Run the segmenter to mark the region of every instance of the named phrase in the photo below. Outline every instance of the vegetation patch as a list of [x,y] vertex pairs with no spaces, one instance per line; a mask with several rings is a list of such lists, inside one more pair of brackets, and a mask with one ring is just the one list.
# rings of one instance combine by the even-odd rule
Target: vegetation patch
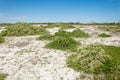
[[53,40],[54,38],[54,36],[49,34],[44,35],[40,36],[39,35],[38,40]]
[[6,28],[7,29],[1,32],[2,36],[23,36],[34,35],[45,34],[49,33],[44,29],[46,28],[30,25],[32,24],[22,23],[17,23],[13,25]]
[[100,26],[99,28],[106,31],[115,31],[115,32],[119,31],[120,27],[119,25],[115,26],[108,25],[104,26]]
[[74,30],[72,33],[71,31],[71,36],[74,37],[85,37],[83,38],[88,37],[89,37],[89,35],[83,31],[79,30],[81,29],[78,29]]
[[120,47],[111,46],[101,45],[101,46],[105,51],[107,54],[111,55],[113,60],[116,60],[114,61],[120,65]]
[[50,48],[62,50],[68,50],[75,51],[77,49],[77,45],[80,44],[73,39],[69,37],[55,37],[55,39],[51,42],[49,43],[44,47],[49,48]]
[[71,33],[63,30],[61,28],[59,31],[55,33],[55,36],[68,37],[72,36],[71,35]]
[[0,35],[0,43],[3,43],[4,42],[4,38]]
[[100,37],[111,37],[111,35],[104,33],[97,35]]
[[5,80],[5,79],[7,76],[7,74],[1,74],[0,72],[0,80]]
[[106,50],[111,48],[104,49],[107,47],[103,48],[104,47],[99,44],[91,44],[93,45],[88,45],[88,46],[81,49],[75,54],[70,55],[67,59],[68,68],[69,67],[70,67],[76,70],[77,71],[83,71],[87,73],[93,74],[95,75],[94,78],[95,80],[99,80],[101,79],[99,78],[100,79],[96,79],[98,78],[98,74],[99,75],[105,74],[101,77],[102,78],[101,80],[119,80],[120,79],[119,77],[120,73],[118,65],[118,63],[116,63],[113,59],[112,55],[111,54],[107,54],[110,52]]

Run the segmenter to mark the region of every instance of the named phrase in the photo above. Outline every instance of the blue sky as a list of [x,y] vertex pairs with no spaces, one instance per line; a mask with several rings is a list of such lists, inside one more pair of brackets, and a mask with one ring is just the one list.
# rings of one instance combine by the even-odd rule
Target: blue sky
[[120,21],[120,0],[0,0],[0,23],[13,22],[11,23],[18,22],[79,22],[86,23],[95,21],[96,22],[115,22]]

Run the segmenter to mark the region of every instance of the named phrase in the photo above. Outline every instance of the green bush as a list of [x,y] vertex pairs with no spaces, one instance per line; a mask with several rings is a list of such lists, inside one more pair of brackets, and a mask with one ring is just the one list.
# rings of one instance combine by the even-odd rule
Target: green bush
[[104,33],[97,35],[100,37],[111,37],[111,35]]
[[4,38],[0,35],[0,43],[3,43],[4,42]]
[[90,45],[86,47],[79,50],[79,52],[68,57],[67,63],[68,61],[68,66],[73,68],[78,71],[79,71],[83,70],[84,72],[91,73],[96,73],[96,69],[97,69],[102,66],[103,66],[106,61],[106,59],[109,59],[109,55],[105,54],[104,48],[103,50],[98,44],[94,44],[96,45]]
[[61,28],[59,31],[55,33],[55,36],[68,37],[72,36],[70,34],[72,33],[62,30]]
[[101,47],[105,50],[107,54],[111,55],[113,60],[120,65],[120,47],[111,46],[101,45]]
[[5,80],[5,79],[7,76],[7,74],[1,74],[0,72],[0,80]]
[[32,24],[22,23],[17,23],[13,25],[6,28],[6,30],[1,32],[2,36],[21,36],[34,35],[45,34],[49,33],[45,30],[45,28],[34,26],[30,25]]
[[44,35],[40,36],[39,35],[38,40],[53,40],[54,38],[54,36],[49,34]]
[[50,48],[62,50],[68,50],[75,51],[77,49],[77,45],[80,44],[73,39],[68,37],[55,37],[55,39],[51,42],[49,43],[44,47],[49,48]]
[[72,33],[71,31],[71,36],[74,37],[89,37],[89,35],[88,34],[84,32],[79,29],[74,30]]
[[[116,63],[116,62],[111,54],[109,52],[111,51],[106,51],[111,48],[104,49],[107,48],[103,45],[97,44],[91,44],[93,45],[88,45],[88,46],[83,48],[78,51],[78,53],[70,55],[67,59],[68,68],[69,67],[70,67],[76,70],[77,71],[85,71],[83,72],[94,74],[95,76],[94,75],[95,80],[98,80],[101,78],[99,76],[99,79],[97,79],[98,77],[98,75],[100,75],[104,74],[104,78],[102,75],[101,79],[102,78],[101,80],[119,80],[120,70],[118,66],[120,64]],[[118,79],[115,79],[116,78]]]

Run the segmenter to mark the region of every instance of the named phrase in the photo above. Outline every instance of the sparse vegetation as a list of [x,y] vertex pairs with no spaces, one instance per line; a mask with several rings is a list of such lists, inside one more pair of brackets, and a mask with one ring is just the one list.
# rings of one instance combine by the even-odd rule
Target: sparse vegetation
[[49,48],[50,48],[62,50],[68,50],[75,51],[77,49],[77,45],[80,44],[73,39],[68,37],[56,37],[53,41],[49,43],[44,47]]
[[0,72],[0,80],[5,80],[5,79],[7,76],[7,74],[1,74]]
[[4,42],[4,38],[0,35],[0,43],[3,43]]
[[13,25],[6,28],[7,29],[1,32],[2,36],[23,36],[34,35],[47,34],[48,33],[45,29],[45,28],[34,26],[30,25],[32,24],[22,23],[17,23]]
[[53,40],[54,38],[54,36],[49,34],[44,35],[40,36],[39,35],[38,40]]
[[111,52],[108,50],[111,48],[108,48],[104,47],[99,44],[93,44],[95,45],[90,45],[79,50],[78,53],[74,54],[72,54],[72,55],[68,57],[67,61],[68,67],[70,67],[76,70],[77,71],[83,71],[87,73],[93,74],[95,80],[99,80],[100,78],[101,77],[97,75],[102,75],[101,80],[119,80],[120,71],[119,70],[118,63],[116,63],[116,62],[112,56],[112,55],[107,53]]
[[99,28],[106,31],[110,31],[119,32],[120,28],[120,26],[118,25],[113,25],[115,26],[111,25],[107,25],[103,26],[100,26]]
[[71,31],[71,36],[74,37],[89,37],[89,35],[83,31],[79,30],[81,29],[78,29],[74,30],[72,33]]
[[111,35],[104,33],[97,35],[100,37],[111,37]]
[[55,32],[55,36],[68,37],[72,36],[70,34],[72,33],[62,30],[61,28],[56,34]]

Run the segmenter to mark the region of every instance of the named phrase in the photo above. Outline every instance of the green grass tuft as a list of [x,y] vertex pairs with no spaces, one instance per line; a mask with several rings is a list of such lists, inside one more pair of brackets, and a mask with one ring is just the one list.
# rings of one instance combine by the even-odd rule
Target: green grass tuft
[[85,38],[89,37],[89,35],[83,31],[79,30],[81,29],[78,29],[74,30],[72,33],[71,31],[71,36],[74,37],[78,37]]
[[61,28],[59,31],[55,33],[55,36],[68,37],[72,36],[70,34],[72,33],[62,30]]
[[75,51],[77,49],[77,45],[80,44],[73,39],[68,37],[56,37],[53,41],[49,43],[44,47],[49,48],[50,48],[62,50],[68,50]]
[[5,80],[5,79],[7,76],[7,74],[1,74],[0,72],[0,80]]
[[[68,68],[69,67],[70,67],[76,70],[77,71],[83,71],[87,73],[98,75],[100,75],[104,74],[104,79],[102,75],[102,80],[119,80],[120,70],[118,62],[117,62],[116,63],[116,58],[119,59],[120,58],[116,56],[118,55],[119,57],[120,52],[120,48],[108,46],[106,46],[98,44],[94,44],[92,45],[88,45],[88,46],[83,48],[78,51],[78,53],[70,55],[67,59]],[[94,80],[98,80],[101,78],[97,79]],[[98,76],[94,76],[96,77],[98,78]],[[120,60],[118,60],[117,60],[118,61]],[[118,79],[115,79],[116,78]]]
[[111,37],[111,35],[104,33],[97,35],[100,37]]
[[32,24],[23,23],[17,23],[13,25],[6,28],[6,30],[1,32],[2,36],[22,36],[35,35],[46,34],[49,33],[45,30],[46,29],[41,27],[35,26],[30,25]]
[[0,35],[0,43],[3,43],[4,42],[4,38]]
[[53,40],[54,38],[54,36],[49,34],[44,35],[40,36],[39,35],[38,40]]

